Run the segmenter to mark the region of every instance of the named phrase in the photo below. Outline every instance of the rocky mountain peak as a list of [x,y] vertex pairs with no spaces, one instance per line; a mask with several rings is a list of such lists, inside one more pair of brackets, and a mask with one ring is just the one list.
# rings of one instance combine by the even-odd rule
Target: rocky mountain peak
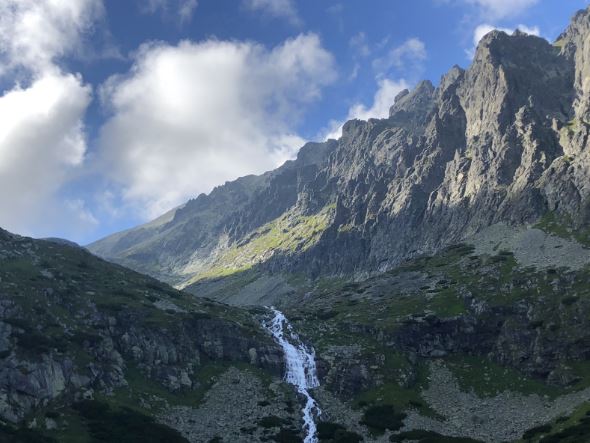
[[395,102],[391,107],[389,113],[390,118],[395,118],[405,120],[419,120],[424,121],[432,109],[435,89],[432,83],[428,80],[423,80],[413,90],[406,93],[403,91],[396,97]]

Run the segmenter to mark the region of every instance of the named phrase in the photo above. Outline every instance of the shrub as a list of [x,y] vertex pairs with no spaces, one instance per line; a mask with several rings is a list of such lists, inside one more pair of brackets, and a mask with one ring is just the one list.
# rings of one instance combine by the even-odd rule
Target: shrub
[[186,439],[177,431],[166,426],[155,422],[153,418],[140,413],[129,408],[112,409],[107,403],[93,400],[84,400],[73,405],[73,407],[85,421],[93,442],[143,443],[189,443]]
[[564,297],[561,301],[562,304],[567,306],[571,305],[579,300],[579,297],[575,296],[567,296],[569,297]]
[[415,441],[419,443],[480,443],[480,441],[463,437],[451,437],[442,435],[432,431],[418,430],[413,430],[390,436],[390,441],[394,442]]
[[319,422],[317,425],[318,438],[321,440],[329,440],[334,438],[336,431],[345,429],[344,426],[335,423],[329,422]]
[[319,311],[317,314],[317,318],[321,320],[328,320],[333,318],[338,315],[338,312],[333,310],[322,310],[324,311]]
[[540,434],[545,434],[551,432],[553,426],[549,425],[541,425],[543,426],[538,426],[530,429],[523,434],[523,439],[528,440],[529,440]]
[[281,429],[277,434],[271,437],[272,440],[279,443],[303,443],[302,439],[299,435],[298,431],[291,429]]
[[45,436],[38,431],[31,429],[17,429],[0,424],[0,442],[21,443],[59,443],[55,439]]
[[259,426],[265,428],[269,429],[267,428],[279,427],[285,424],[285,420],[279,417],[275,416],[268,416],[259,420],[258,423]]
[[396,413],[392,405],[380,405],[369,407],[364,413],[361,423],[375,430],[384,431],[387,429],[394,431],[400,429],[406,416],[404,413]]
[[363,437],[356,433],[340,429],[335,432],[333,442],[336,443],[358,443],[363,441]]

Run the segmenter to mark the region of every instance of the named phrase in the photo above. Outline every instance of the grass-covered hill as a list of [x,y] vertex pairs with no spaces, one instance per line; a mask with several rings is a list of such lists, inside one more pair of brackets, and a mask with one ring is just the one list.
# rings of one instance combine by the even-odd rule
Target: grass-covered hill
[[0,424],[0,441],[40,441],[89,442],[99,441],[136,442],[164,442],[186,441],[178,431],[157,422],[161,414],[173,407],[188,406],[197,408],[220,375],[233,367],[255,378],[269,378],[282,372],[282,356],[280,350],[259,326],[259,321],[245,311],[195,297],[175,290],[153,279],[97,258],[84,249],[62,243],[25,238],[0,230]]

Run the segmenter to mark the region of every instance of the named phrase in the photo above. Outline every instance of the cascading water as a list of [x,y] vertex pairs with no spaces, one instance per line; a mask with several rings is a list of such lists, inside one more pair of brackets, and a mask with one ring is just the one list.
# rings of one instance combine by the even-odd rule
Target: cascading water
[[295,386],[298,392],[305,397],[305,404],[302,410],[303,414],[305,438],[303,443],[317,443],[317,429],[314,417],[314,411],[317,416],[321,415],[321,410],[309,392],[309,390],[319,386],[319,381],[317,375],[315,360],[315,351],[302,343],[283,313],[272,307],[270,309],[274,315],[270,322],[264,323],[264,327],[270,332],[278,343],[282,348],[285,356],[286,368],[285,381]]

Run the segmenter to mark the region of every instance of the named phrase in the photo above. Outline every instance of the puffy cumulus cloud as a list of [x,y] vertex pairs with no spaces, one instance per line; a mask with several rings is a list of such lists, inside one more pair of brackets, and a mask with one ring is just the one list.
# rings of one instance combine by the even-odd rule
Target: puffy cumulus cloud
[[242,3],[245,8],[251,11],[259,11],[271,17],[287,19],[291,24],[298,26],[302,24],[302,21],[292,0],[242,0]]
[[0,221],[0,225],[17,232],[33,235],[47,235],[54,228],[64,222],[70,225],[93,223],[92,218],[81,202],[67,201],[58,197],[60,190],[83,163],[86,147],[83,118],[91,99],[92,91],[79,76],[62,72],[58,64],[60,58],[81,49],[85,34],[93,29],[95,21],[104,14],[102,2],[98,0],[1,0],[0,5],[0,64],[4,68],[0,73],[4,84],[14,84],[13,88],[0,92]]
[[390,70],[394,69],[414,75],[421,74],[424,62],[427,58],[427,53],[425,45],[419,38],[409,38],[400,45],[391,48],[385,56],[378,58],[373,61],[373,67],[381,76]]
[[79,49],[81,45],[81,36],[92,27],[96,20],[104,14],[104,8],[101,0],[1,0],[0,5],[0,55],[4,64],[11,68],[23,67],[37,72],[53,68],[55,59]]
[[[90,87],[83,85],[78,76],[55,73],[48,73],[37,79],[26,89],[17,86],[0,97],[0,189],[0,225],[12,230],[30,234],[43,232],[58,215],[59,210],[52,199],[71,172],[83,162],[86,146],[81,118],[91,99]],[[67,212],[80,212],[72,205]]]
[[519,15],[540,1],[538,0],[463,0],[470,4],[475,5],[481,8],[483,16],[493,19],[502,19]]
[[198,5],[198,0],[140,0],[140,7],[142,12],[152,14],[158,12],[162,13],[164,18],[175,17],[181,25],[190,22]]
[[[395,97],[403,90],[409,88],[408,83],[403,79],[399,80],[381,79],[378,82],[378,88],[374,96],[372,105],[368,106],[362,103],[356,103],[350,107],[345,121],[354,119],[367,120],[371,118],[387,118],[389,115],[389,108],[393,105]],[[322,136],[322,138],[329,138],[338,139],[342,134],[342,129],[344,122],[338,121],[332,121],[327,129]]]
[[466,50],[466,53],[469,58],[473,58],[477,46],[481,39],[490,32],[494,30],[498,30],[511,34],[517,29],[523,32],[531,35],[540,36],[540,31],[539,27],[535,26],[518,25],[517,27],[513,28],[499,27],[488,24],[481,24],[474,29],[473,36],[473,47]]
[[294,133],[294,124],[305,105],[319,98],[323,87],[333,81],[336,75],[332,55],[323,48],[317,34],[307,34],[288,40],[271,51],[255,43],[212,41],[197,43],[185,41],[176,46],[157,44],[145,46],[137,53],[134,65],[127,75],[110,78],[102,90],[103,101],[113,114],[102,129],[100,145],[106,170],[110,172],[110,178],[122,188],[122,197],[128,204],[143,209],[145,217],[153,217],[222,182],[245,174],[262,172],[275,167],[293,155],[304,141]]

